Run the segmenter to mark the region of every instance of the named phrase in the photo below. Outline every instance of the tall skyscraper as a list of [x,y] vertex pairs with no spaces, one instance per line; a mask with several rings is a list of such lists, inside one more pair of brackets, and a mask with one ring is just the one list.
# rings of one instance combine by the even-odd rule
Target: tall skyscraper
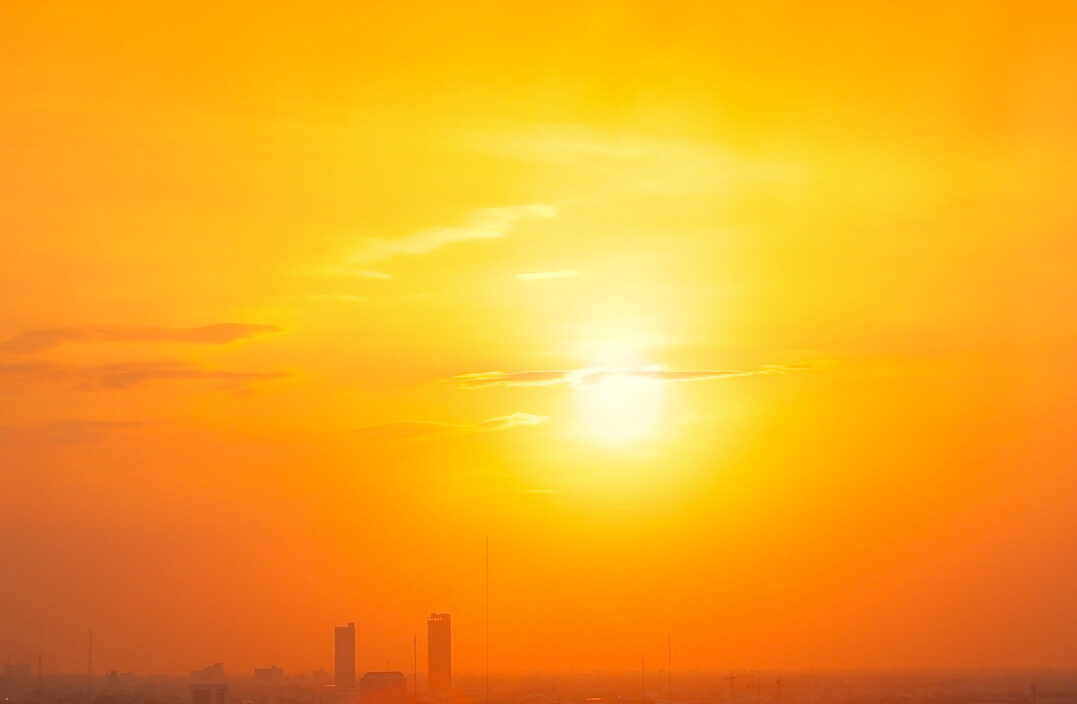
[[404,704],[407,697],[407,686],[405,676],[399,672],[369,672],[363,675],[359,683],[359,704]]
[[228,697],[228,684],[222,663],[217,663],[198,670],[192,670],[190,674],[192,704],[226,704]]
[[335,685],[338,690],[354,690],[356,681],[355,634],[355,623],[349,623],[345,626],[335,626]]
[[253,673],[254,682],[259,685],[266,686],[278,686],[284,683],[284,670],[277,666],[262,668],[254,668]]
[[428,685],[431,692],[435,694],[448,694],[451,689],[451,624],[450,615],[434,613],[428,617]]

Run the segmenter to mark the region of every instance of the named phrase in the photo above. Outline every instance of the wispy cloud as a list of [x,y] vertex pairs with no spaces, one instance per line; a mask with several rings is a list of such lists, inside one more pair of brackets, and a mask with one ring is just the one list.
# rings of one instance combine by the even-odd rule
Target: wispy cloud
[[474,211],[465,223],[457,226],[434,228],[395,239],[367,238],[353,257],[354,262],[367,264],[384,260],[400,255],[417,255],[431,252],[453,243],[471,240],[492,239],[504,237],[522,220],[554,217],[558,213],[554,206],[546,204],[530,204],[526,205],[482,209]]
[[794,184],[803,177],[801,168],[792,163],[764,159],[706,142],[662,138],[630,132],[611,132],[564,125],[548,125],[520,132],[484,133],[478,140],[478,148],[530,162],[552,164],[571,173],[587,172],[607,178],[621,186],[615,190],[621,196],[627,191],[635,192],[713,196],[716,188],[732,189],[757,184]]
[[472,432],[493,432],[511,429],[516,427],[537,425],[547,421],[549,417],[518,412],[509,415],[493,417],[468,426]]
[[393,278],[393,276],[387,273],[375,270],[367,269],[359,269],[354,272],[355,275],[361,278],[380,280],[389,280]]
[[600,161],[622,162],[643,160],[668,151],[679,144],[643,135],[621,132],[612,134],[578,127],[550,125],[545,127],[524,132],[485,134],[479,142],[481,147],[514,157],[530,160],[559,162],[585,165]]
[[534,370],[514,372],[491,371],[456,375],[444,381],[457,383],[461,388],[473,389],[499,386],[547,386],[563,384],[580,386],[597,383],[610,376],[626,376],[650,379],[663,382],[681,382],[764,375],[772,375],[813,368],[809,363],[790,365],[765,365],[753,370],[716,370],[706,369],[684,370],[669,370],[653,368],[633,369],[586,368],[570,370]]
[[0,425],[0,443],[44,445],[74,445],[99,441],[116,432],[133,429],[147,425],[147,421],[107,421],[85,420],[68,420],[36,424]]
[[408,421],[371,426],[360,429],[360,433],[367,436],[400,439],[416,438],[443,435],[463,435],[502,431],[520,427],[539,425],[547,421],[548,417],[519,412],[508,415],[492,417],[473,423],[462,424],[434,421]]
[[218,387],[236,392],[248,391],[251,383],[292,376],[287,372],[254,372],[205,369],[185,362],[161,361],[128,362],[86,366],[69,365],[39,361],[35,362],[0,364],[0,382],[23,384],[57,384],[86,389],[127,389],[158,381],[196,381],[212,383]]
[[350,303],[362,303],[368,301],[369,297],[347,294],[311,294],[304,297],[309,300],[316,301],[338,301]]
[[223,344],[257,335],[281,331],[279,327],[268,325],[233,323],[218,323],[204,326],[184,328],[170,327],[103,325],[99,326],[78,326],[36,329],[18,334],[0,343],[0,351],[19,353],[29,353],[42,351],[67,343],[116,342],[163,342],[197,344]]
[[480,388],[492,386],[544,386],[571,383],[576,383],[581,376],[590,370],[584,369],[579,370],[538,370],[514,372],[506,372],[496,371],[467,373],[453,376],[443,381],[455,382],[463,388]]
[[583,272],[576,270],[556,270],[552,271],[524,273],[516,274],[515,278],[522,281],[539,281],[543,280],[567,278],[578,276]]

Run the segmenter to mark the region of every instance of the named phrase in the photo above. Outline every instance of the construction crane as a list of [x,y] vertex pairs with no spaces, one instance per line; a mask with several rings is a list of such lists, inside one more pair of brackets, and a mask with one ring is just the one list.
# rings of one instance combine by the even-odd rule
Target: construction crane
[[725,677],[730,683],[730,699],[733,699],[735,696],[735,680],[740,677],[734,673],[736,672],[732,672],[729,676]]

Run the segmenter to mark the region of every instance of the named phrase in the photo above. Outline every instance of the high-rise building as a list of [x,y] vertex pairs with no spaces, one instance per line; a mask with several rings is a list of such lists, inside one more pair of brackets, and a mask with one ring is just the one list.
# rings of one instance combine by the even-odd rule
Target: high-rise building
[[254,668],[253,673],[254,682],[259,685],[270,686],[276,686],[282,684],[284,680],[284,670],[277,666],[272,666],[265,668]]
[[359,684],[359,704],[403,704],[407,697],[407,685],[405,676],[399,672],[368,672],[361,677]]
[[355,623],[349,623],[345,626],[335,626],[335,667],[334,672],[336,689],[341,690],[354,690],[356,678],[355,637]]
[[29,679],[32,673],[31,664],[21,663],[5,663],[4,667],[3,676],[9,679],[16,680]]
[[437,694],[447,694],[451,689],[452,682],[451,671],[451,622],[450,615],[434,613],[429,616],[427,623],[428,630],[427,634],[428,638],[427,647],[428,653],[428,685],[431,692]]
[[192,670],[190,674],[192,704],[226,704],[228,696],[228,684],[222,663],[217,663],[198,670]]

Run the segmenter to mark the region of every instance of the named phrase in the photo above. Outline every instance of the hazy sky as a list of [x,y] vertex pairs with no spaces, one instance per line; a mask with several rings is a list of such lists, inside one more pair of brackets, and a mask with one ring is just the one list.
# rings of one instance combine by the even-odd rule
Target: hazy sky
[[47,671],[84,669],[86,629],[95,628],[97,668],[178,673],[219,660],[233,673],[275,662],[290,671],[331,667],[332,625],[356,621],[360,670],[410,667],[412,638],[432,610],[452,613],[457,670],[483,666],[484,537],[491,537],[493,669],[635,668],[642,654],[661,662],[670,631],[680,667],[1074,665],[1077,655],[1077,493],[1075,429],[1077,52],[1069,3],[439,3],[3,3],[0,24],[0,649],[18,661],[44,654]]

